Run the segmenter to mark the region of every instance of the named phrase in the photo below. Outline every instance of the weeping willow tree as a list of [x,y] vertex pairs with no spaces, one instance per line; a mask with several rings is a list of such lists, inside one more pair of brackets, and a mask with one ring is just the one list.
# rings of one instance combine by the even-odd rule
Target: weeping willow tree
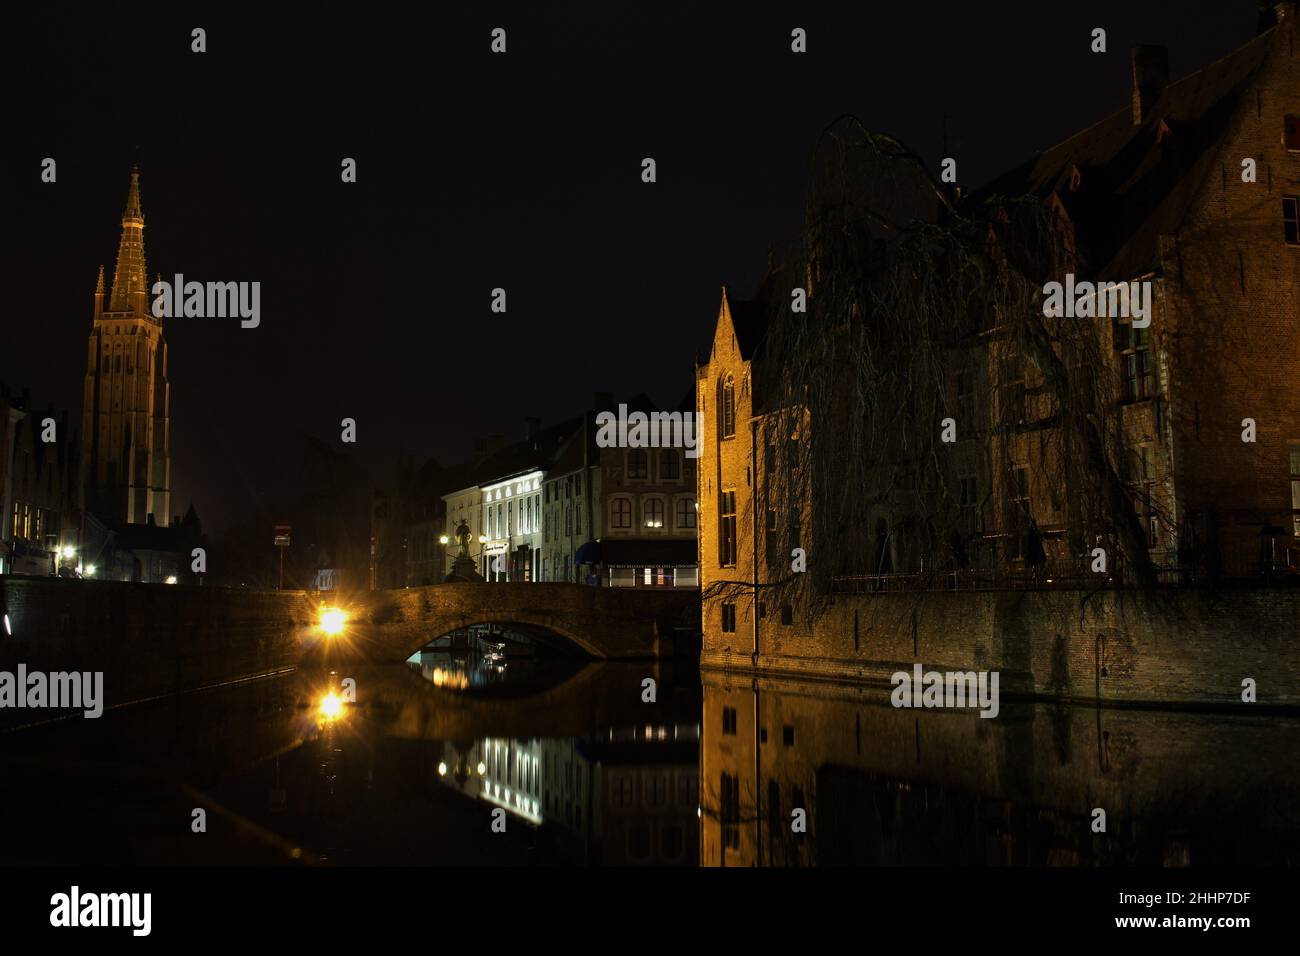
[[[757,577],[769,604],[815,604],[848,579],[875,587],[906,576],[908,590],[947,586],[964,575],[1059,574],[1062,567],[1090,571],[1101,548],[1107,569],[1089,580],[1154,584],[1147,532],[1137,512],[1150,510],[1127,451],[1120,408],[1121,377],[1108,319],[1044,317],[1043,284],[1078,269],[1070,230],[1051,203],[1035,197],[958,201],[904,145],[845,116],[826,130],[815,153],[804,230],[782,266],[765,280],[766,342],[753,381],[761,471],[744,525],[756,529],[763,558]],[[792,546],[806,550],[807,574],[792,568]],[[711,595],[745,582],[722,582]]]

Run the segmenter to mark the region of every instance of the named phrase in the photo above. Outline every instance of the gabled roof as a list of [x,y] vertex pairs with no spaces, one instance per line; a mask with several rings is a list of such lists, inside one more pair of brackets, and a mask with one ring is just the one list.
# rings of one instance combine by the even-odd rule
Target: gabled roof
[[1124,108],[1017,167],[974,193],[972,199],[1030,194],[1045,198],[1055,192],[1074,224],[1087,271],[1116,280],[1150,272],[1158,260],[1158,235],[1177,232],[1201,184],[1211,172],[1216,151],[1237,108],[1280,31],[1276,28],[1258,36],[1224,58],[1167,86],[1145,110],[1140,124],[1134,125],[1132,106]]
[[575,417],[540,430],[535,436],[508,446],[489,456],[471,469],[475,479],[481,485],[491,484],[539,468],[547,468],[571,437],[582,428],[583,417]]

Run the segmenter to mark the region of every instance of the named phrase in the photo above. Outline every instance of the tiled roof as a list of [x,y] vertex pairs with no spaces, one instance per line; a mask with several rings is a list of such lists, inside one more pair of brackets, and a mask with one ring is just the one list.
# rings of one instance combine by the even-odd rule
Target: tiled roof
[[1038,155],[972,194],[975,201],[993,196],[1047,195],[1056,192],[1076,227],[1080,251],[1088,271],[1116,280],[1150,272],[1158,260],[1158,235],[1176,233],[1199,186],[1213,173],[1214,148],[1222,139],[1235,109],[1280,31],[1270,29],[1218,61],[1166,87],[1147,108],[1140,124],[1134,125],[1131,105]]

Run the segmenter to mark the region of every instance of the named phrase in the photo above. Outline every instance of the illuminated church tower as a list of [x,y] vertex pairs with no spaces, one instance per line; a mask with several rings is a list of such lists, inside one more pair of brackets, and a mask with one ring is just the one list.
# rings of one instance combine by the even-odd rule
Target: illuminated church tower
[[104,271],[101,265],[95,292],[93,326],[90,336],[84,394],[83,476],[86,483],[85,508],[111,522],[146,524],[151,514],[157,526],[169,525],[171,472],[167,351],[160,321],[150,312],[143,238],[144,221],[140,203],[138,170],[133,168],[108,309],[104,302]]

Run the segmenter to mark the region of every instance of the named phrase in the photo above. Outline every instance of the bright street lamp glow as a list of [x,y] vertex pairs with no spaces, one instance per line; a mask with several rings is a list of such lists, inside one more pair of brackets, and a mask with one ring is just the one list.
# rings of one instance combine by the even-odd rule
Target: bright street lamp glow
[[170,575],[165,579],[165,583],[169,585],[174,585],[178,583],[178,578],[174,575]]
[[327,607],[322,609],[320,619],[320,628],[327,636],[336,636],[342,632],[346,623],[346,613],[338,608]]
[[438,774],[444,777],[447,771],[447,766],[445,762],[440,762],[438,765]]
[[62,556],[66,559],[71,559],[75,554],[75,549],[70,546],[64,546],[61,551]]
[[478,539],[479,543],[483,544],[487,543],[488,539],[486,535],[480,535]]
[[331,692],[324,697],[321,701],[319,710],[322,718],[327,721],[333,721],[338,719],[342,712],[342,700],[335,694]]
[[87,565],[85,568],[85,574],[88,576],[92,576],[95,574],[96,568],[94,565]]
[[449,538],[446,534],[439,536],[439,542],[444,545],[449,544]]

